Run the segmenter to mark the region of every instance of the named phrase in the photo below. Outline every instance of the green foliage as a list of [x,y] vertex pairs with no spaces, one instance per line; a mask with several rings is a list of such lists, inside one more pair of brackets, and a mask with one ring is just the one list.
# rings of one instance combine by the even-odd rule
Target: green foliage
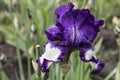
[[0,70],[0,79],[3,80],[9,80],[7,76],[4,72],[5,71]]

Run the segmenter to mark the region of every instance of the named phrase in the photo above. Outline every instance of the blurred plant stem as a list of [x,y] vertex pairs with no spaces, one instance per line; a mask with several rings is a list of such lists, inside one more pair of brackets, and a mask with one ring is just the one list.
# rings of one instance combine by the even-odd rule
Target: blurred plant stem
[[[36,55],[36,59],[40,58],[39,57],[39,53],[38,48],[39,50],[40,45],[36,45],[35,48]],[[39,65],[36,66],[37,70],[36,71],[38,72],[35,72],[38,77],[41,78],[40,67]]]
[[83,0],[82,4],[81,9],[84,8],[85,8],[85,7],[87,0]]
[[118,46],[119,50],[119,64],[120,62],[120,38],[118,38],[117,41]]
[[117,65],[117,69],[115,77],[115,80],[119,80],[120,78],[120,38],[119,38],[116,40],[117,42],[118,47],[119,51],[119,55],[118,53],[119,57],[118,64]]
[[[24,75],[23,68],[22,61],[19,48],[18,47],[20,45],[17,45],[17,48],[16,46],[17,50],[16,48],[17,52],[18,61],[20,73],[20,79],[22,80],[26,80],[24,79]],[[18,44],[18,41],[17,39],[18,35],[16,31],[15,29],[15,31],[16,40],[16,44]],[[14,26],[14,30],[15,28]]]
[[[19,47],[18,46],[20,45],[16,45],[16,50],[17,54],[18,62],[20,73],[20,78],[21,80],[25,80],[24,75],[23,69],[22,60],[20,53]],[[15,39],[16,42],[14,43],[19,44],[18,39],[17,41],[18,34],[16,28],[15,30],[16,25],[13,24],[14,28],[13,26],[13,30],[16,31],[14,33],[15,37],[16,41]],[[12,0],[10,0],[10,6],[9,10],[11,17],[12,22],[13,21],[13,17],[14,19],[12,12],[12,6],[13,8],[12,4]]]
[[111,77],[117,72],[117,68],[115,67],[110,73],[110,74],[106,76],[104,80],[110,80]]
[[84,72],[85,74],[84,69],[85,67],[83,62],[81,62],[81,67],[80,65],[81,69],[80,73],[81,75],[80,80],[84,80]]

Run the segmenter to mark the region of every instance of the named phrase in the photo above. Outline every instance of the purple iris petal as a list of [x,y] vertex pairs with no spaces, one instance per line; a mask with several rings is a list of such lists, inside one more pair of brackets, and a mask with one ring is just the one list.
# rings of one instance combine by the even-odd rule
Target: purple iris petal
[[69,3],[69,4],[58,7],[55,11],[55,13],[57,17],[56,19],[56,23],[55,27],[53,27],[45,31],[46,35],[47,35],[48,41],[45,45],[45,51],[44,53],[37,61],[38,64],[41,64],[41,69],[43,72],[47,71],[50,66],[53,62],[58,62],[63,60],[66,54],[71,54],[69,53],[75,50],[79,50],[80,52],[80,57],[82,61],[86,62],[90,62],[92,64],[93,68],[93,73],[99,73],[102,69],[104,67],[104,63],[98,59],[97,58],[94,54],[94,46],[92,46],[92,43],[96,37],[99,31],[99,27],[103,25],[104,23],[104,21],[102,20],[95,20],[94,16],[92,15],[88,9],[81,9],[83,10],[77,9],[73,9],[74,5],[71,3]]
[[58,7],[55,11],[56,16],[57,14],[57,19],[61,18],[62,16],[73,9],[74,5],[71,3],[69,3],[69,4]]
[[82,11],[81,9],[82,15],[83,13],[86,18],[87,19],[92,23],[94,23],[94,16],[89,13],[91,12],[87,9],[82,9]]
[[94,69],[93,69],[92,73],[95,74],[99,73],[103,68],[104,67],[104,63],[102,61],[98,60],[96,64],[96,68]]
[[79,48],[80,53],[80,57],[82,61],[87,62],[91,61],[89,60],[93,60],[95,59],[91,57],[94,57],[93,51],[94,53],[94,47],[90,44],[83,44],[82,42],[81,46],[82,45],[80,49]]
[[59,40],[63,40],[63,36],[61,31],[60,31],[58,27],[55,27],[51,28],[45,31],[46,34],[48,39],[52,41]]
[[96,20],[94,24],[96,26],[102,26],[104,23],[104,21],[102,20]]
[[[87,43],[88,42],[89,43],[93,41],[97,35],[99,31],[99,27],[94,26],[93,24],[88,21],[87,20],[85,24],[82,24],[84,25],[80,28],[80,32],[82,41]],[[88,26],[89,26],[89,27],[88,28]]]
[[104,67],[104,63],[98,59],[96,57],[94,53],[93,53],[95,49],[91,44],[80,44],[82,45],[80,49],[80,57],[82,61],[87,62],[94,63],[92,64],[91,65],[93,69],[92,73],[95,74],[99,73],[102,69]]
[[48,65],[50,61],[46,59],[45,58],[41,67],[41,69],[44,73],[45,72],[48,70]]

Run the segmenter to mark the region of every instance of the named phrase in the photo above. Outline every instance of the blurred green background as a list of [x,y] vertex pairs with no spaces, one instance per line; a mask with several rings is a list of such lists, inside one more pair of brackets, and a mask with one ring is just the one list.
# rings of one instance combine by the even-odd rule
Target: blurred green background
[[[118,0],[65,0],[0,0],[0,80],[120,80],[120,1]],[[50,69],[50,71],[46,73],[41,73],[39,65],[36,64],[36,58],[44,52],[44,48],[43,46],[47,39],[44,33],[44,31],[54,25],[55,25],[55,21],[56,17],[54,13],[55,9],[61,5],[64,5],[70,2],[71,2],[75,5],[75,8],[83,9],[84,8],[88,8],[95,17],[97,19],[102,19],[105,21],[105,25],[101,28],[100,34],[96,39],[93,44],[94,44],[96,49],[95,54],[96,54],[98,58],[105,62],[105,66],[101,73],[96,75],[91,74],[91,68],[89,64],[88,63],[84,63],[79,59],[78,52],[73,52],[76,54],[71,54],[70,61],[72,62],[67,64],[67,67],[70,63],[72,65],[71,66],[64,69],[59,64],[53,64]]]

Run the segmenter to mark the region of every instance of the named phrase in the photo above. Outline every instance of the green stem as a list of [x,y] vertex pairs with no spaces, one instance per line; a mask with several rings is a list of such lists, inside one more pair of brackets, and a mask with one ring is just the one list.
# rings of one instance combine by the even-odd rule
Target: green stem
[[24,77],[23,69],[22,66],[22,62],[20,52],[18,48],[17,49],[17,54],[19,66],[20,74],[21,80],[25,80]]
[[86,0],[83,0],[82,7],[80,8],[84,8],[86,3]]
[[111,71],[111,73],[103,80],[108,80],[116,73],[117,69],[118,68],[116,68]]
[[[65,80],[66,75],[70,69],[71,61],[69,60],[70,56],[70,54],[67,54],[64,59],[62,63],[61,61],[60,67],[61,65],[62,72],[63,76],[62,74],[62,79]],[[69,53],[72,51],[68,52]]]
[[120,45],[118,45],[119,49],[119,64],[120,62]]
[[[20,79],[22,80],[26,80],[24,79],[24,75],[23,68],[22,61],[19,48],[19,44],[18,46],[19,43],[17,39],[18,37],[17,30],[15,30],[14,26],[13,28],[15,32],[14,34],[16,39],[16,45],[17,43],[16,48],[17,55],[18,61],[18,62],[20,73]],[[13,20],[12,9],[12,0],[10,0],[11,6],[11,7],[10,11],[12,20]]]
[[31,80],[31,67],[30,63],[31,63],[29,55],[27,58],[28,64],[28,80]]
[[[39,49],[38,51],[39,46],[38,44],[35,48],[36,54],[36,59],[40,58],[39,57]],[[38,72],[37,73],[38,77],[42,79],[40,70],[40,66],[38,64]]]
[[81,68],[80,74],[81,74],[80,80],[84,80],[84,63],[82,61],[80,66]]

